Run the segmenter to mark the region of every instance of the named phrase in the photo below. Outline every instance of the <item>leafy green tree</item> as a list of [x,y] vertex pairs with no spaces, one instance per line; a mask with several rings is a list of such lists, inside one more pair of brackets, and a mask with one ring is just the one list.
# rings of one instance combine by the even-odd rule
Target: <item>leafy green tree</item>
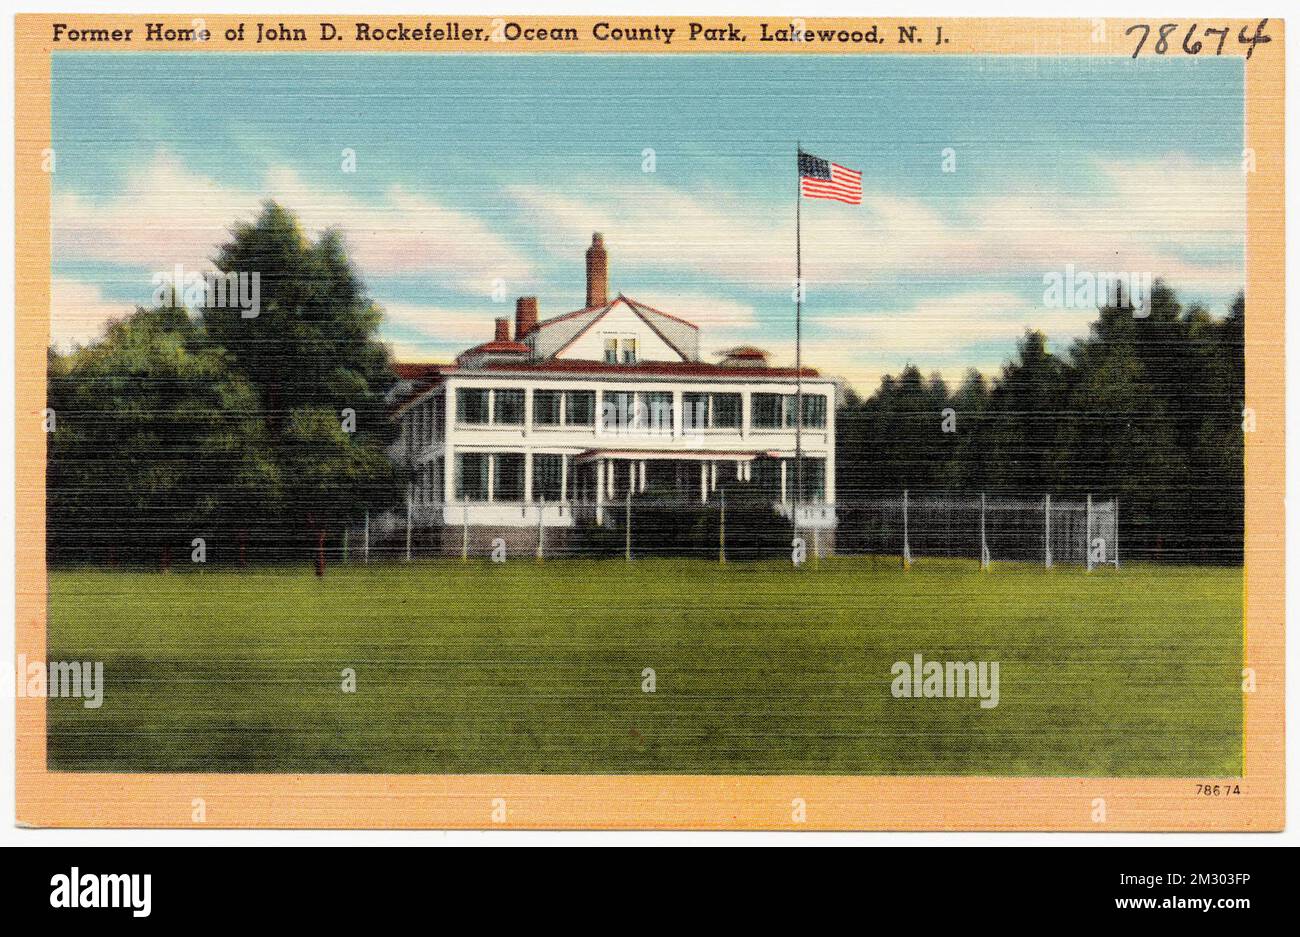
[[238,518],[263,516],[279,502],[279,472],[267,456],[266,437],[253,387],[230,368],[232,358],[221,349],[196,344],[197,332],[185,309],[172,305],[137,312],[108,326],[103,339],[65,355],[49,352],[49,406],[55,414],[55,431],[50,435],[47,468],[48,545],[52,558],[113,564],[189,560],[193,538],[203,538],[206,550],[218,551],[223,535]]
[[236,227],[214,261],[222,273],[259,277],[260,307],[252,317],[239,308],[204,308],[202,315],[206,342],[229,350],[236,369],[255,390],[264,417],[272,459],[280,471],[283,509],[279,519],[281,545],[290,550],[357,519],[365,510],[389,508],[400,498],[401,478],[384,454],[396,431],[387,416],[384,397],[393,380],[386,347],[377,339],[383,313],[369,298],[337,232],[327,231],[313,241],[305,235],[294,215],[270,201],[254,222]]
[[[1068,356],[1052,355],[1041,332],[1027,331],[1012,358],[993,382],[971,370],[954,393],[937,380],[926,382],[911,364],[896,378],[887,375],[876,392],[864,400],[851,400],[837,416],[837,486],[843,522],[837,537],[852,545],[855,500],[909,490],[946,490],[1040,497],[1043,492],[1120,498],[1121,538],[1128,554],[1174,561],[1241,562],[1244,508],[1244,298],[1238,297],[1226,319],[1217,319],[1200,307],[1183,308],[1167,284],[1157,281],[1146,304],[1138,310],[1124,297],[1100,310],[1088,336],[1074,344]],[[957,433],[944,436],[935,417],[946,406],[955,412]]]

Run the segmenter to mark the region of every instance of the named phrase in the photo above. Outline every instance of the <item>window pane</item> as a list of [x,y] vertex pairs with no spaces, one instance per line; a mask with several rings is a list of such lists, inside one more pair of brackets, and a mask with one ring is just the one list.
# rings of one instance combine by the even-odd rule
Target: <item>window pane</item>
[[520,453],[503,453],[494,456],[496,463],[494,473],[494,501],[522,501],[524,490],[524,455]]
[[723,428],[738,429],[741,424],[741,395],[727,393],[725,394],[713,394],[712,399],[712,413],[711,426],[715,428]]
[[753,483],[761,493],[767,496],[774,502],[779,501],[782,493],[781,480],[781,460],[765,457],[754,460],[751,471],[751,476]]
[[825,500],[825,460],[820,458],[803,458],[802,463],[802,488],[801,501],[806,502],[820,502]]
[[609,431],[625,431],[633,426],[635,398],[634,394],[630,392],[603,392],[602,397],[602,429]]
[[478,425],[488,423],[488,391],[484,389],[457,389],[457,422],[464,424]]
[[534,498],[548,502],[557,502],[562,500],[562,465],[564,456],[556,454],[536,454],[533,459],[533,476]]
[[683,393],[683,427],[687,430],[705,429],[708,425],[708,403],[709,395],[701,393]]
[[781,424],[782,400],[781,395],[771,394],[754,394],[752,398],[752,408],[751,425],[756,428],[779,428]]
[[792,394],[783,396],[782,405],[782,426],[788,428],[793,428],[795,425],[795,416],[797,404],[797,396]]
[[638,395],[637,428],[654,433],[671,434],[673,429],[673,396],[671,392],[645,392]]
[[535,424],[549,426],[559,425],[560,421],[562,397],[560,391],[535,391],[533,395],[534,407],[533,420]]
[[566,415],[565,420],[568,425],[579,426],[593,426],[595,413],[595,391],[571,391],[566,393]]
[[455,465],[455,493],[457,500],[487,501],[487,455],[482,453],[457,453]]
[[812,395],[803,397],[803,423],[804,427],[825,428],[827,415],[827,398],[822,395]]
[[505,425],[519,425],[523,424],[524,406],[524,390],[495,390],[494,395],[494,423]]
[[607,339],[605,342],[604,359],[606,363],[612,364],[617,363],[617,339]]
[[635,338],[624,340],[623,345],[623,353],[622,357],[623,363],[631,364],[637,362],[637,341]]

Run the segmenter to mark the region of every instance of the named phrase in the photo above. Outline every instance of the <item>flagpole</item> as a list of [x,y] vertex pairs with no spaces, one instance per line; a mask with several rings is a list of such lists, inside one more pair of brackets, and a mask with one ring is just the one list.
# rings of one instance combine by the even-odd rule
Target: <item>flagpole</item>
[[796,400],[795,431],[796,441],[795,488],[792,513],[792,528],[796,537],[798,529],[798,511],[802,490],[802,448],[801,444],[802,408],[801,320],[803,289],[801,263],[801,211],[802,191],[800,157],[801,153],[801,146],[797,141],[796,162],[796,372]]

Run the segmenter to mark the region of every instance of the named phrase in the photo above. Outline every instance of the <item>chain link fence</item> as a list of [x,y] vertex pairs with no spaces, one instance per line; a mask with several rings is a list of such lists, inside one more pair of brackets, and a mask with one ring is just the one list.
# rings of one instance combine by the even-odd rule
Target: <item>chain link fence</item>
[[840,554],[892,555],[907,562],[926,557],[978,559],[984,565],[998,561],[1037,563],[1045,566],[1076,565],[1090,569],[1099,565],[1120,566],[1119,507],[1116,499],[1042,497],[1037,499],[965,494],[913,495],[905,491],[896,496],[846,501],[837,504],[836,552]]
[[480,523],[482,504],[414,507],[409,512],[384,514],[351,531],[350,561],[367,561],[371,556],[406,559],[431,555],[518,558],[691,556],[729,561],[790,559],[798,537],[809,560],[831,555],[896,557],[905,564],[928,558],[968,559],[986,566],[994,562],[1034,563],[1045,566],[1120,567],[1119,502],[1086,496],[1029,498],[960,493],[885,496],[844,500],[836,504],[773,505],[767,497],[748,490],[718,488],[707,500],[640,493],[600,501],[540,502],[491,505],[497,523]]

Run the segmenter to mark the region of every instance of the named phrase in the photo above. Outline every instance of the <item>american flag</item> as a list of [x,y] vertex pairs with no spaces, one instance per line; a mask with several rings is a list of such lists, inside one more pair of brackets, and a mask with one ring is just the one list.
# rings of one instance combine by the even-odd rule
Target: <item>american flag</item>
[[859,205],[862,199],[862,173],[855,171],[801,151],[798,154],[798,167],[802,197],[835,200],[848,204]]

